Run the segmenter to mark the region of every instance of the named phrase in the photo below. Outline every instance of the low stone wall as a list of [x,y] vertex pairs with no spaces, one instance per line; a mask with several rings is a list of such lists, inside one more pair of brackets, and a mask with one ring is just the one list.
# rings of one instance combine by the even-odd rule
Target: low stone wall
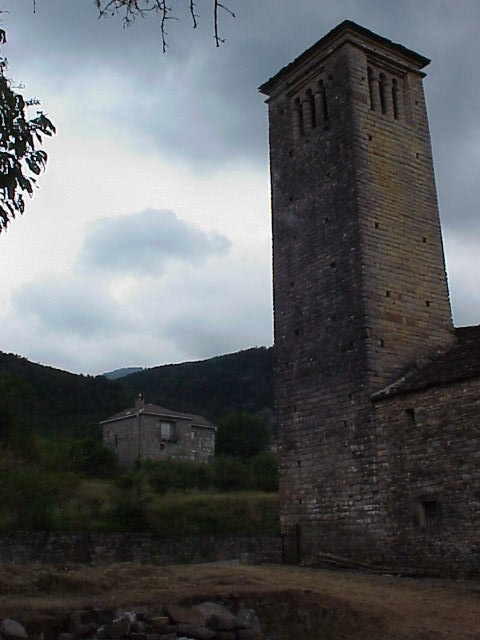
[[158,564],[182,564],[242,559],[257,563],[266,562],[280,562],[282,556],[280,535],[273,533],[243,533],[220,536],[207,535],[171,540],[166,540],[150,534],[132,533],[36,533],[17,532],[0,536],[0,563],[12,563],[17,564],[35,562],[55,565],[64,564],[106,564],[114,562],[132,562]]

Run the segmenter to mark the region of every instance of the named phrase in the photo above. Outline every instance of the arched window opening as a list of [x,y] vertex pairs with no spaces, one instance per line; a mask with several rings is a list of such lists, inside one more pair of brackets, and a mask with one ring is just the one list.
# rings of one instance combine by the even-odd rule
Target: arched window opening
[[322,112],[324,122],[325,121],[327,121],[329,117],[328,108],[326,89],[325,85],[323,80],[319,80],[319,90],[321,98]]
[[300,100],[300,98],[296,98],[294,104],[295,115],[296,121],[296,126],[298,131],[300,135],[304,135],[303,109],[303,106]]
[[317,124],[316,112],[315,101],[313,93],[309,87],[306,92],[307,100],[309,108],[311,129],[315,128]]
[[395,78],[393,79],[392,80],[392,95],[393,113],[394,119],[398,119],[399,117],[399,89],[397,80]]
[[374,86],[375,80],[373,72],[371,67],[368,67],[367,73],[368,73],[369,98],[370,100],[370,108],[373,112],[375,109]]
[[379,78],[379,89],[380,105],[382,113],[385,114],[387,113],[386,92],[386,77],[384,73],[380,73]]

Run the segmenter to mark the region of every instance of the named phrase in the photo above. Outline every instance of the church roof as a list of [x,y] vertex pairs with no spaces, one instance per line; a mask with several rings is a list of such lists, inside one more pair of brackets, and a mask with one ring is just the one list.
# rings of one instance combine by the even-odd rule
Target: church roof
[[158,405],[149,403],[146,403],[137,409],[135,407],[127,409],[101,421],[100,424],[104,424],[129,418],[138,414],[141,415],[151,415],[174,420],[186,420],[191,422],[198,426],[209,428],[216,428],[213,424],[204,417],[192,414],[174,411]]
[[452,347],[447,351],[426,363],[411,368],[403,376],[374,395],[373,399],[384,399],[395,395],[408,393],[422,390],[432,387],[458,382],[480,376],[480,325],[455,328],[455,341]]

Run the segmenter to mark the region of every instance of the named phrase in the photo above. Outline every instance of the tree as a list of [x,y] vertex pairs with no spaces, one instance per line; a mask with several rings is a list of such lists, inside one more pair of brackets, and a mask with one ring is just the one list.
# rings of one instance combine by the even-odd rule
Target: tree
[[234,411],[229,414],[219,422],[216,440],[216,455],[222,455],[231,456],[245,460],[268,449],[271,439],[271,433],[269,427],[264,421],[257,417],[244,411],[242,412]]
[[[124,26],[129,26],[139,17],[144,18],[147,14],[152,12],[158,14],[160,18],[160,27],[162,42],[163,52],[166,52],[167,44],[166,38],[167,34],[166,27],[168,20],[177,19],[171,7],[167,4],[167,0],[94,0],[99,13],[99,17],[111,16],[122,13]],[[213,17],[214,39],[217,48],[225,40],[219,36],[219,22],[218,15],[220,10],[225,11],[235,18],[235,14],[219,0],[212,0],[213,10]],[[196,0],[185,0],[188,6],[194,30],[198,24],[197,20],[199,16],[196,12]]]
[[[37,177],[45,168],[47,160],[47,153],[37,146],[42,144],[43,136],[52,136],[55,132],[55,128],[51,121],[38,109],[34,118],[27,117],[27,108],[40,105],[37,99],[25,100],[23,96],[15,91],[13,83],[6,75],[8,65],[6,58],[0,56],[0,233],[19,214],[23,213],[25,209],[25,194],[32,196]],[[0,45],[6,44],[6,32],[0,28]]]

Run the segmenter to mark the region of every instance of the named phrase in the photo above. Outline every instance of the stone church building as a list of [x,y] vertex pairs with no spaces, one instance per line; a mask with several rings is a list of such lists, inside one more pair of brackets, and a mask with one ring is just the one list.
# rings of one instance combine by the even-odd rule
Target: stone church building
[[445,268],[423,83],[426,58],[346,20],[259,88],[268,98],[270,136],[274,269],[275,393],[280,469],[281,519],[285,561],[313,564],[332,563],[438,575],[480,575],[480,327],[453,328]]

